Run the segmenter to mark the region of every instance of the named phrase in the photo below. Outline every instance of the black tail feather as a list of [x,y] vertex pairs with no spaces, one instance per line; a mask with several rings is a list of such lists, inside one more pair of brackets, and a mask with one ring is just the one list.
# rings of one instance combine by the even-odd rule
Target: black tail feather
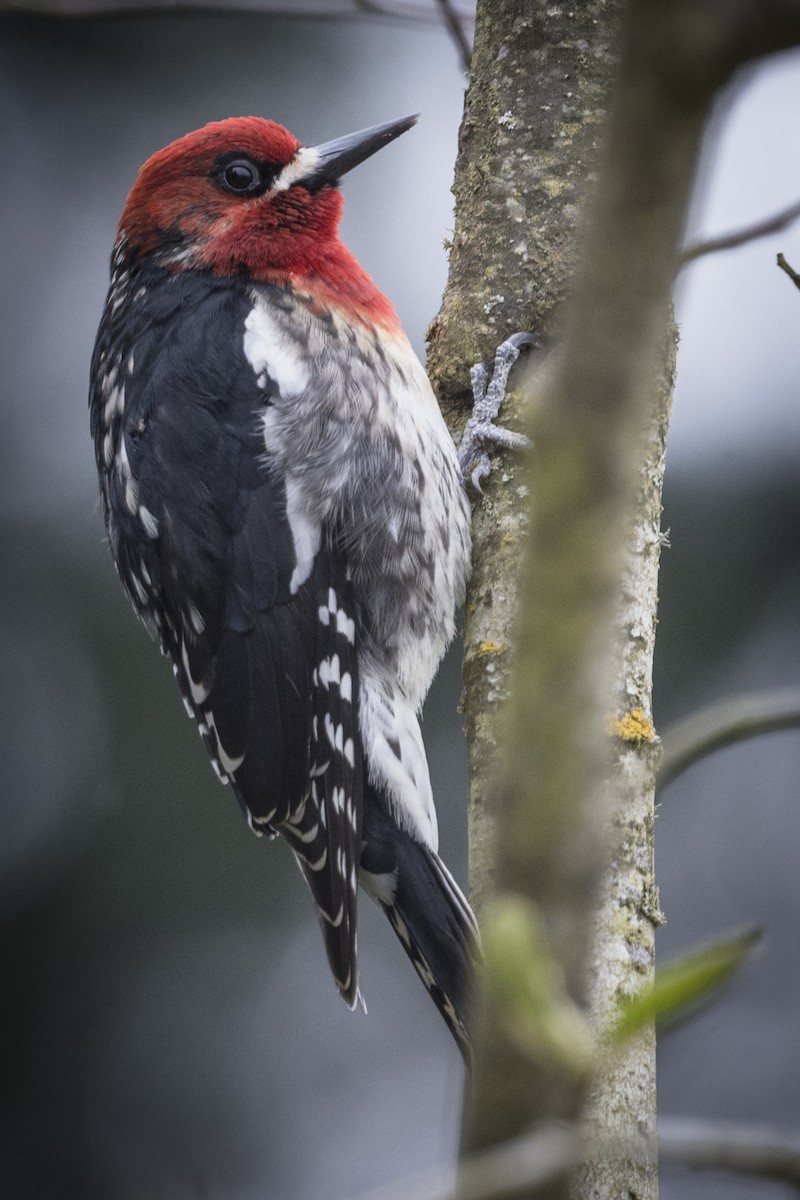
[[477,924],[467,901],[445,865],[436,853],[413,838],[394,821],[383,798],[369,787],[364,798],[360,881],[367,892],[386,913],[402,945],[451,1031],[466,1062],[470,1065],[469,1008],[474,964],[480,952]]

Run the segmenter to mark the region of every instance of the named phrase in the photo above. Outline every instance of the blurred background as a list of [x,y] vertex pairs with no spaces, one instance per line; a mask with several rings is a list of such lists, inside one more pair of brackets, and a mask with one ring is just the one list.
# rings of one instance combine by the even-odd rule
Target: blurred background
[[[251,837],[230,793],[218,786],[161,656],[132,616],[104,545],[86,406],[88,363],[107,284],[107,263],[124,197],[142,160],[165,143],[213,118],[254,113],[278,119],[308,144],[419,110],[419,127],[347,178],[344,237],[396,305],[419,352],[445,283],[452,175],[464,82],[456,48],[437,22],[370,15],[354,10],[332,18],[169,13],[71,21],[0,15],[0,80],[2,271],[6,298],[0,335],[2,418],[0,648],[4,794],[0,814],[0,1196],[12,1200],[343,1200],[446,1159],[456,1147],[461,1086],[459,1055],[382,917],[364,903],[360,947],[368,1016],[348,1013],[335,994],[306,890],[284,847]],[[778,249],[800,270],[800,226],[685,269],[677,294],[682,345],[663,519],[672,547],[664,553],[655,715],[660,727],[705,703],[746,689],[785,686],[800,678],[800,294],[774,264]],[[667,925],[658,937],[661,958],[747,922],[767,929],[762,951],[723,1001],[663,1040],[658,1067],[661,1110],[792,1124],[800,1117],[798,850],[800,846],[800,734],[783,732],[718,753],[664,791],[657,828],[657,859]],[[769,61],[730,90],[712,124],[690,232],[721,232],[763,217],[800,198],[800,166],[794,150],[800,55]],[[459,653],[447,658],[426,708],[425,730],[447,861],[465,879],[465,756],[458,714]],[[781,1191],[731,1180],[673,1175],[664,1179],[663,1196],[710,1200]]]

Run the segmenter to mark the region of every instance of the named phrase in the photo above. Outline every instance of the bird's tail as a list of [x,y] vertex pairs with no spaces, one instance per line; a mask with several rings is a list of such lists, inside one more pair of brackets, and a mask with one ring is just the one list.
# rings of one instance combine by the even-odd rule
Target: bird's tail
[[468,1030],[468,1018],[473,970],[480,953],[478,927],[468,902],[438,854],[415,839],[395,823],[383,798],[368,786],[364,799],[360,880],[363,887],[385,912],[402,945],[451,1031],[467,1064],[471,1058]]

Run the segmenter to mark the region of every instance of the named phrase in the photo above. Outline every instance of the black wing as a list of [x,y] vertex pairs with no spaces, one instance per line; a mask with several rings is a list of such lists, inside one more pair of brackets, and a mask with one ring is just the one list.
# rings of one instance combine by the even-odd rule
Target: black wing
[[[93,372],[92,420],[111,544],[120,574],[137,610],[156,630],[221,779],[231,783],[256,832],[285,834],[313,891],[334,976],[347,1002],[356,1002],[356,863],[360,843],[361,779],[354,605],[343,556],[323,542],[309,578],[293,593],[290,584],[296,561],[282,484],[265,467],[262,415],[268,400],[243,352],[244,321],[253,304],[244,285],[185,273],[178,276],[150,271],[128,287],[126,323],[110,305],[99,334]],[[109,403],[107,380],[112,371],[114,389],[124,385],[124,405]],[[133,304],[134,285],[146,289]]]

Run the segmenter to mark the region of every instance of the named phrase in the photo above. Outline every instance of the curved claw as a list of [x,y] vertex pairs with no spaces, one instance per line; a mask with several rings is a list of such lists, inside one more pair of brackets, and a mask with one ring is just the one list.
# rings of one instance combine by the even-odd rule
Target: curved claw
[[474,464],[470,476],[470,481],[473,487],[479,494],[484,495],[481,485],[481,480],[489,476],[491,470],[488,455],[482,453]]
[[536,336],[530,332],[526,331],[521,331],[512,335],[506,340],[506,344],[510,343],[519,350],[524,346],[529,346],[536,349],[540,344]]
[[511,335],[496,348],[493,376],[488,386],[498,388],[503,391],[512,367],[516,362],[523,348],[528,347],[535,349],[539,344],[537,338],[531,332],[521,331]]

